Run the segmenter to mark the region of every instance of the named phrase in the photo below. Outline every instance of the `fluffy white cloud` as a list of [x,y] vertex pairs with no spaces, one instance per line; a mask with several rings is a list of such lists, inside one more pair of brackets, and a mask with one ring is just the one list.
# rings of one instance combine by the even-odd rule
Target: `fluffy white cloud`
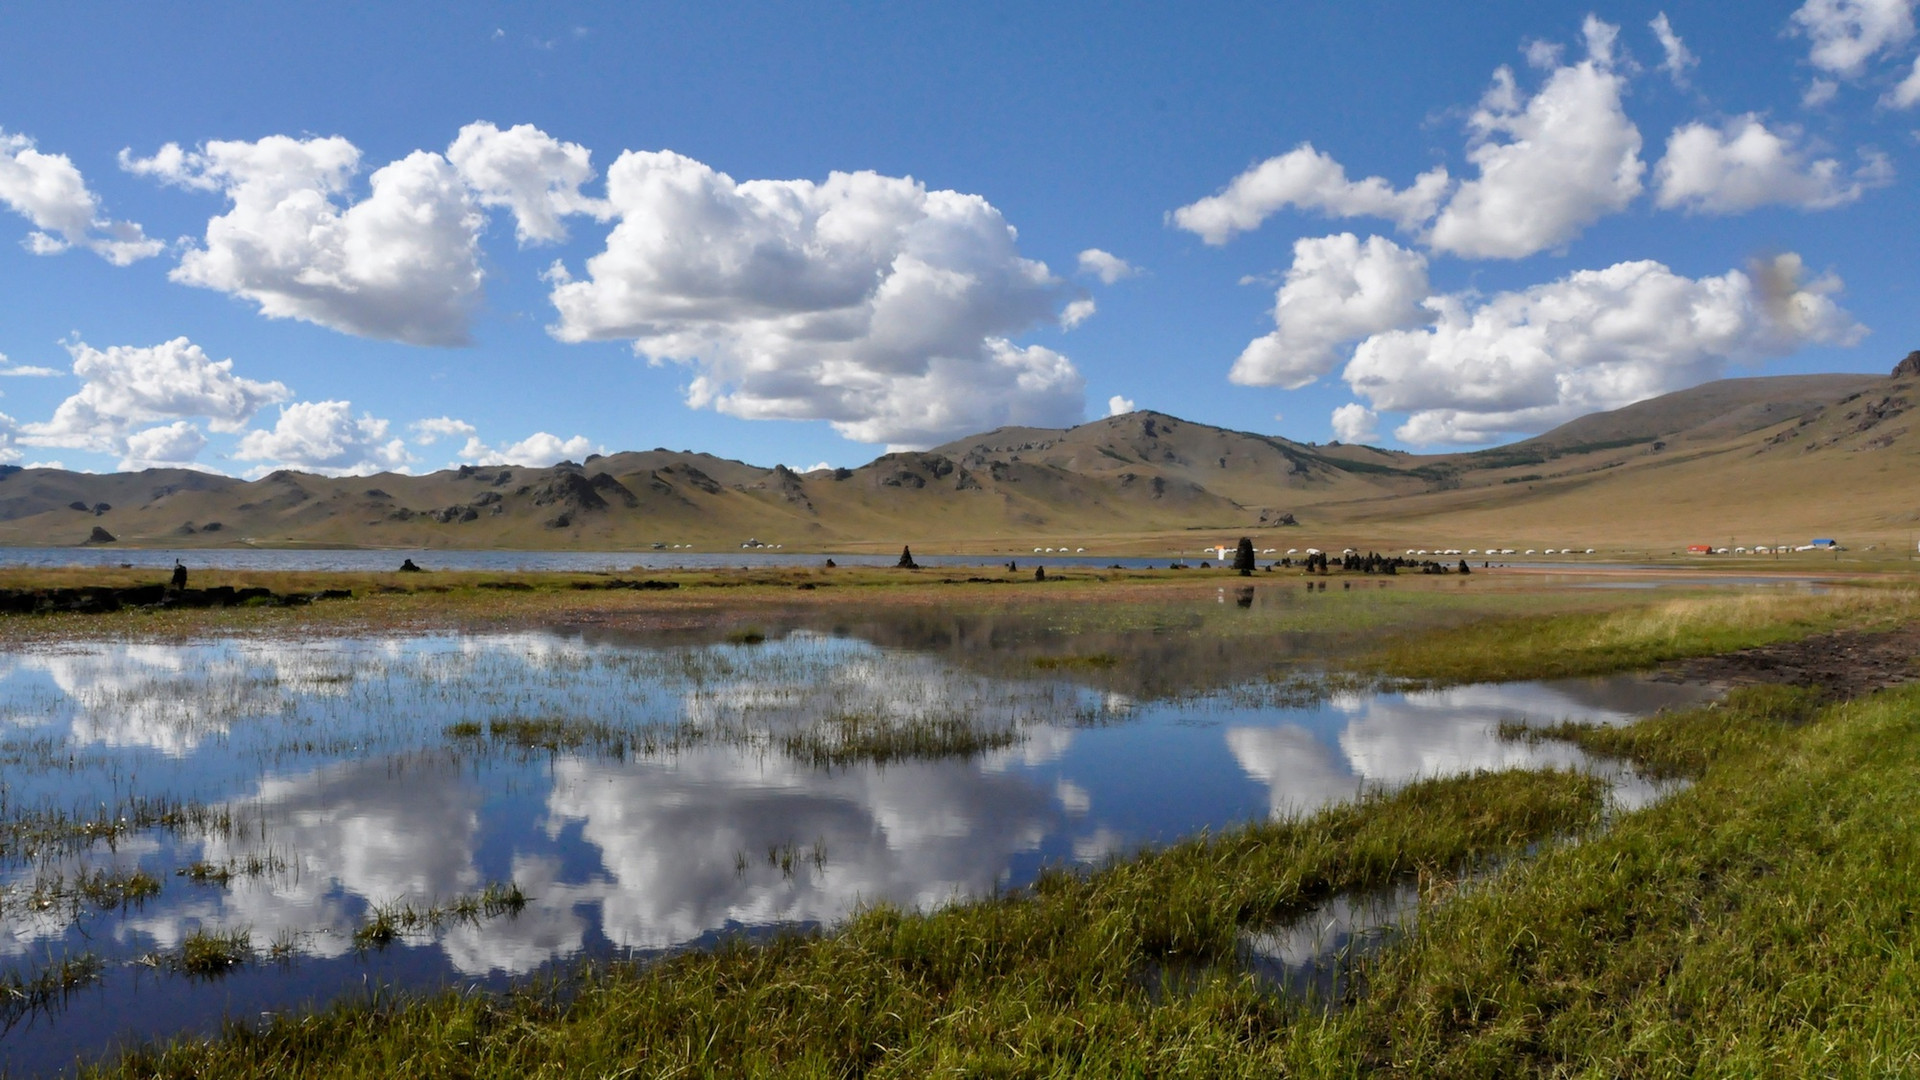
[[4,353],[0,353],[0,377],[54,377],[64,374],[59,370],[42,366],[12,364]]
[[47,154],[37,150],[32,138],[0,130],[0,202],[32,223],[36,231],[26,237],[25,246],[36,254],[56,254],[74,246],[85,247],[118,266],[158,254],[164,247],[159,241],[147,238],[138,224],[104,218],[98,197],[88,188],[80,171],[66,155]]
[[208,440],[198,426],[187,420],[179,420],[172,423],[132,433],[125,438],[124,456],[118,467],[124,471],[136,471],[149,468],[204,468],[193,461],[207,445]]
[[[72,448],[121,455],[125,468],[146,467],[129,463],[152,461],[179,465],[193,455],[177,456],[198,438],[195,452],[206,444],[197,426],[185,421],[203,417],[216,432],[239,432],[261,407],[288,399],[289,389],[277,381],[259,382],[234,375],[232,359],[213,362],[201,347],[182,337],[150,347],[114,346],[101,351],[78,341],[67,345],[81,388],[61,403],[48,421],[22,425],[20,441],[28,445]],[[175,423],[134,434],[138,426],[171,421]]]
[[1836,80],[1815,78],[1811,81],[1802,96],[1802,105],[1808,109],[1818,108],[1832,101],[1838,95],[1839,85]]
[[1358,403],[1349,403],[1335,408],[1331,415],[1331,425],[1338,441],[1350,443],[1367,443],[1377,438],[1378,413]]
[[1684,88],[1688,85],[1688,72],[1698,64],[1698,59],[1687,47],[1682,39],[1673,29],[1666,13],[1662,10],[1649,24],[1662,48],[1664,58],[1660,69],[1667,72],[1677,86]]
[[1139,273],[1139,269],[1118,256],[1097,248],[1090,248],[1080,252],[1077,259],[1079,272],[1097,277],[1102,283],[1110,285]]
[[1867,154],[1863,164],[1849,175],[1835,158],[1809,160],[1796,127],[1771,130],[1754,114],[1746,114],[1719,128],[1696,122],[1676,129],[1668,140],[1666,153],[1656,169],[1659,206],[1718,214],[1739,213],[1773,203],[1809,209],[1825,209],[1855,201],[1869,188],[1891,182],[1891,168],[1884,155]]
[[1091,297],[1081,297],[1069,302],[1061,312],[1060,323],[1063,329],[1072,330],[1094,315],[1098,309],[1096,303]]
[[239,442],[234,455],[241,460],[265,462],[253,472],[263,474],[279,468],[291,468],[328,476],[365,475],[385,471],[403,471],[412,461],[401,438],[388,438],[389,422],[367,414],[355,419],[350,401],[333,400],[314,402],[301,402],[283,406],[273,430],[248,430]]
[[1108,404],[1108,416],[1119,416],[1134,411],[1136,407],[1135,400],[1117,394],[1110,397]]
[[1469,122],[1475,144],[1467,156],[1480,170],[1477,178],[1462,182],[1433,224],[1430,242],[1433,249],[1468,257],[1519,258],[1566,244],[1603,216],[1625,209],[1642,190],[1641,135],[1620,104],[1626,77],[1612,65],[1615,28],[1589,16],[1584,27],[1588,56],[1579,63],[1554,69],[1538,93],[1523,102],[1511,69],[1502,67]]
[[587,147],[560,141],[526,123],[502,131],[492,123],[478,122],[463,126],[446,155],[483,206],[510,208],[515,217],[517,238],[521,244],[563,241],[567,236],[562,217],[585,213],[603,221],[612,215],[608,203],[581,194],[580,185],[595,177]]
[[477,428],[470,423],[457,419],[443,416],[437,418],[423,419],[408,425],[408,430],[414,433],[414,442],[418,445],[428,445],[445,438],[470,438],[477,434]]
[[1290,389],[1302,387],[1334,369],[1340,361],[1337,346],[1389,329],[1415,326],[1428,318],[1422,304],[1429,294],[1426,258],[1378,236],[1368,238],[1363,242],[1351,232],[1316,238],[1302,238],[1294,243],[1294,260],[1277,295],[1274,311],[1275,331],[1250,343],[1234,364],[1229,379],[1242,385],[1275,385]]
[[523,440],[496,448],[487,446],[476,437],[470,437],[460,453],[462,459],[481,465],[515,465],[531,467],[547,467],[564,460],[578,461],[591,454],[604,451],[579,434],[565,440],[544,431],[537,432]]
[[169,143],[151,158],[138,159],[123,150],[122,165],[130,171],[187,188],[222,192],[232,209],[208,222],[204,246],[190,249],[170,275],[175,281],[225,292],[253,301],[267,317],[300,319],[359,336],[425,345],[463,345],[482,275],[477,259],[477,231],[484,222],[455,167],[440,155],[419,150],[372,173],[368,197],[344,207],[341,202],[360,163],[360,151],[343,137],[300,139],[274,135],[255,142],[210,141],[191,153]]
[[[20,427],[13,417],[0,412],[0,463],[16,463],[24,456],[17,446]],[[35,463],[36,466],[58,468],[62,467],[58,462],[48,463]]]
[[1848,78],[1856,77],[1862,73],[1868,60],[1877,54],[1898,47],[1914,35],[1913,0],[1808,0],[1792,17],[1792,23],[1811,40],[1809,59],[1816,68]]
[[1882,104],[1894,108],[1910,108],[1920,103],[1920,58],[1916,58],[1911,70],[1905,78],[1882,98]]
[[1171,212],[1171,222],[1213,245],[1225,244],[1235,233],[1253,230],[1274,213],[1289,206],[1337,217],[1373,216],[1393,221],[1403,230],[1414,231],[1431,218],[1449,185],[1448,173],[1441,167],[1422,174],[1406,190],[1395,190],[1390,182],[1377,176],[1350,182],[1342,164],[1304,142],[1290,152],[1261,162],[1233,179],[1222,191]]
[[1044,347],[1017,347],[1009,338],[1037,325],[1056,323],[1068,288],[1042,263],[1020,257],[1009,223],[982,198],[872,173],[832,173],[824,182],[763,180],[742,182],[672,152],[627,152],[608,170],[608,195],[620,219],[581,281],[556,268],[552,298],[561,318],[551,331],[563,341],[627,339],[649,360],[693,365],[688,403],[748,419],[824,419],[852,440],[914,447],[1003,424],[1065,425],[1082,418],[1084,381],[1068,359]]
[[1688,279],[1653,261],[1624,262],[1519,291],[1499,294],[1474,307],[1463,296],[1437,296],[1427,302],[1436,319],[1432,328],[1384,332],[1361,343],[1342,377],[1377,410],[1408,411],[1411,415],[1395,435],[1410,443],[1470,443],[1541,430],[1587,412],[1615,408],[1720,376],[1727,362],[1748,362],[1792,351],[1808,343],[1852,343],[1865,332],[1831,298],[1840,282],[1830,277],[1807,281],[1798,255],[1787,254],[1715,277]]

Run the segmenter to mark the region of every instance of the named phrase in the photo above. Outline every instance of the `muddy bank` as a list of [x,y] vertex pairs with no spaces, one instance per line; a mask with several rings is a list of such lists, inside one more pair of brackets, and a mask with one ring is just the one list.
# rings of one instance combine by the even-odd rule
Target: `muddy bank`
[[1663,681],[1691,681],[1733,686],[1769,683],[1815,688],[1829,698],[1847,699],[1920,678],[1920,624],[1889,631],[1835,631],[1799,640],[1670,663],[1653,676]]

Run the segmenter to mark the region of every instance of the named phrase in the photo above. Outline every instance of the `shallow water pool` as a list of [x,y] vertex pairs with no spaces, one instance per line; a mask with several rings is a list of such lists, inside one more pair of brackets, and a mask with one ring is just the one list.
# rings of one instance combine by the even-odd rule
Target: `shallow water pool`
[[[829,923],[868,903],[927,906],[1027,882],[1047,863],[1079,862],[1425,777],[1477,769],[1588,764],[1568,745],[1501,740],[1499,722],[1614,722],[1704,697],[1702,689],[1625,678],[1321,696],[1262,680],[1138,699],[1066,666],[984,665],[849,634],[798,630],[753,644],[610,642],[562,632],[297,640],[226,639],[186,644],[76,643],[8,655],[0,672],[0,969],[26,984],[64,959],[89,953],[103,963],[99,979],[5,1014],[0,1057],[16,1076],[44,1073],[138,1039],[161,1038],[385,986],[500,985],[578,957],[648,954],[774,928]],[[180,970],[185,948],[209,934],[245,944],[239,962],[213,975]],[[124,903],[82,882],[126,882],[140,871],[159,891]]]

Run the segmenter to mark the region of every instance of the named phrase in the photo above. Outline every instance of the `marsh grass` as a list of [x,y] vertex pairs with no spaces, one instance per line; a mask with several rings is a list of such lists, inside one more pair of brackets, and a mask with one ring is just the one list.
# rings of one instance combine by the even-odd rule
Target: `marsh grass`
[[250,929],[244,927],[220,930],[197,927],[183,938],[178,947],[169,952],[153,952],[140,959],[142,964],[156,969],[176,971],[196,978],[209,979],[219,978],[244,965],[256,956]]
[[[188,1040],[128,1057],[116,1070],[126,1075],[235,1076],[272,1072],[338,1076],[667,1075],[1005,1075],[1246,1074],[1292,1013],[1234,966],[1240,930],[1286,919],[1341,891],[1375,889],[1432,867],[1476,864],[1593,822],[1602,803],[1602,783],[1581,774],[1508,772],[1425,782],[1307,817],[1252,825],[1080,873],[1055,869],[1026,890],[919,914],[887,907],[866,910],[832,933],[784,935],[766,944],[735,943],[658,962],[590,968],[558,989],[535,988],[507,997],[456,995],[377,1006],[345,1003],[315,1017],[280,1019],[209,1042]],[[1180,992],[1155,1001],[1143,973],[1170,964],[1196,973]]]
[[91,810],[63,810],[51,807],[22,807],[9,802],[4,784],[0,784],[0,859],[34,858],[77,852],[100,842],[111,847],[126,835],[152,829],[164,829],[188,835],[235,835],[235,821],[230,808],[159,796],[125,796],[112,806],[103,804]]
[[939,715],[893,718],[847,712],[774,737],[779,750],[795,760],[814,767],[844,766],[859,763],[882,765],[897,761],[970,758],[1019,744],[1026,737],[1019,723],[990,724],[969,716]]
[[1675,599],[1610,611],[1564,612],[1488,619],[1444,630],[1400,634],[1341,665],[1352,669],[1435,685],[1580,676],[1646,668],[1667,660],[1718,654],[1802,637],[1840,627],[1868,630],[1892,627],[1920,618],[1920,590],[1901,588],[1845,588],[1823,595],[1746,592]]
[[90,951],[65,956],[31,973],[9,971],[0,975],[0,1033],[8,1030],[28,1016],[58,1009],[72,993],[100,978],[105,968],[103,961]]
[[649,757],[679,751],[704,740],[705,732],[681,723],[667,727],[647,726],[624,726],[578,717],[550,715],[546,716],[504,716],[482,721],[470,720],[458,721],[443,728],[443,733],[450,741],[480,748],[504,748],[527,752],[588,752],[604,757],[619,759],[631,756]]
[[382,949],[409,935],[437,930],[449,922],[477,923],[492,918],[517,915],[526,908],[530,900],[517,884],[495,882],[476,893],[462,894],[443,901],[422,906],[405,901],[375,906],[351,937],[357,949]]
[[1295,1064],[1310,1072],[1337,1060],[1354,1069],[1470,1077],[1508,1075],[1704,1076],[1913,1075],[1920,1067],[1920,951],[1913,931],[1920,904],[1920,833],[1920,690],[1904,688],[1812,713],[1803,695],[1747,691],[1721,705],[1640,722],[1601,740],[1644,764],[1696,774],[1695,784],[1581,844],[1552,849],[1430,913],[1417,937],[1366,965],[1366,991],[1343,1016],[1295,1040]]
[[1120,662],[1119,658],[1109,653],[1096,653],[1084,655],[1054,655],[1034,657],[1031,661],[1033,667],[1043,670],[1052,670],[1082,668],[1104,669],[1116,667]]
[[286,858],[270,851],[253,853],[228,858],[219,863],[197,860],[175,870],[175,874],[197,884],[225,886],[235,878],[263,877],[285,873],[291,865]]
[[68,920],[76,919],[89,909],[103,912],[138,906],[161,891],[161,881],[143,869],[99,868],[91,871],[81,870],[70,875],[59,869],[37,873],[29,889],[10,888],[0,891],[0,914],[17,911],[38,914],[61,914]]
[[1499,732],[1505,738],[1532,743],[1555,741],[1570,743],[1596,756],[1630,761],[1642,775],[1655,780],[1698,779],[1713,760],[1752,749],[1758,743],[1783,736],[1790,727],[1807,722],[1817,713],[1821,702],[1817,691],[1773,684],[1732,689],[1723,700],[1694,709],[1675,712],[1663,711],[1629,724],[1615,726],[1565,721],[1554,725],[1536,726],[1509,722],[1500,725]]

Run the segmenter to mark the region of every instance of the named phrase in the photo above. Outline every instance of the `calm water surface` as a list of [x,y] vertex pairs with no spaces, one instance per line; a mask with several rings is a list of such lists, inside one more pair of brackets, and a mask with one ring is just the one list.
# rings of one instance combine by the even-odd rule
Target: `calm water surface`
[[[132,1039],[163,1037],[386,986],[499,985],[576,957],[653,953],[780,926],[828,923],[875,901],[923,907],[1028,881],[1046,863],[1078,862],[1424,777],[1490,767],[1583,764],[1571,747],[1499,740],[1500,720],[1614,722],[1703,696],[1701,690],[1628,679],[1473,686],[1429,693],[1352,695],[1304,701],[1263,680],[1151,695],[1121,692],[1122,679],[898,643],[900,636],[795,630],[758,644],[643,642],[560,632],[307,640],[223,639],[190,644],[78,643],[0,657],[0,791],[7,821],[37,810],[120,817],[154,796],[220,812],[191,824],[135,829],[90,844],[14,838],[0,864],[0,970],[26,978],[62,957],[90,952],[106,962],[104,977],[53,1008],[12,1014],[0,1055],[15,1076],[49,1072]],[[993,746],[970,756],[829,764],[848,738],[850,716],[861,731],[982,730]],[[381,949],[354,938],[382,906],[424,908],[510,881],[529,899],[519,912],[417,925]],[[194,978],[144,958],[172,956],[195,931],[243,931],[263,957],[221,978]],[[138,867],[160,878],[161,892],[123,911],[46,898],[49,882]],[[225,883],[198,883],[175,872],[198,862],[234,872]]]

